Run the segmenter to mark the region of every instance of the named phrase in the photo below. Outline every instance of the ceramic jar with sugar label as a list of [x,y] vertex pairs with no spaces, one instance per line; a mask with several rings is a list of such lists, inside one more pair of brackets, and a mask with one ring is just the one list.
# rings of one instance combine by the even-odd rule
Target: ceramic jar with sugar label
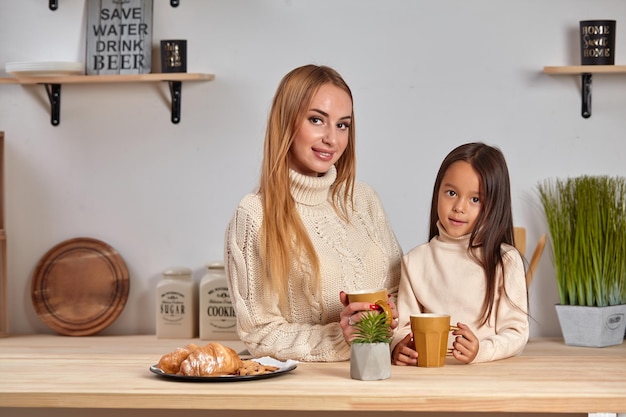
[[157,338],[192,338],[197,337],[198,321],[198,288],[192,277],[192,270],[183,266],[165,269],[162,274],[162,280],[157,284],[156,297],[156,330]]
[[200,284],[200,304],[199,313],[200,339],[207,340],[237,340],[236,321],[235,311],[231,301],[224,265],[221,261],[207,264],[207,271]]

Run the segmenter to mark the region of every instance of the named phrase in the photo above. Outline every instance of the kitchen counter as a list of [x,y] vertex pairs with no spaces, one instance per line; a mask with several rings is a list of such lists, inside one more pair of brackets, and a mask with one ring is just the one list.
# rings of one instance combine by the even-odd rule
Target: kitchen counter
[[[449,358],[443,368],[392,367],[392,378],[381,381],[360,381],[350,379],[349,362],[327,363],[299,363],[296,369],[276,377],[262,380],[218,383],[172,381],[151,373],[148,368],[157,362],[162,355],[189,343],[204,344],[208,342],[195,339],[185,340],[157,339],[154,335],[73,337],[50,335],[25,335],[0,338],[0,407],[9,408],[157,409],[202,410],[362,411],[521,412],[544,413],[626,413],[626,344],[604,348],[588,348],[565,346],[561,339],[531,339],[521,356],[483,364],[462,365]],[[240,351],[245,347],[239,341],[225,341],[221,343]]]

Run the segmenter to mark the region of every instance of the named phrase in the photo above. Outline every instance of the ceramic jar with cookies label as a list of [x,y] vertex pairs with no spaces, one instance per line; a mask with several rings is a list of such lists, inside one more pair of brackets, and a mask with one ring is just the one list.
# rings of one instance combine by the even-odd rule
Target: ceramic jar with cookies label
[[200,294],[199,327],[200,339],[207,340],[238,340],[236,329],[236,318],[234,308],[232,304],[223,262],[212,262],[207,265],[207,271],[200,283]]

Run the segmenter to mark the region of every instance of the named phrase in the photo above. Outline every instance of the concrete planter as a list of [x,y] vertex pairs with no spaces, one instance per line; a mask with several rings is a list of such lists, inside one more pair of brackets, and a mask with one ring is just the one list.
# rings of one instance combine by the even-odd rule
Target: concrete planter
[[359,380],[381,380],[390,378],[391,374],[391,362],[390,347],[388,343],[353,343],[351,346],[350,371],[351,378]]
[[621,305],[602,307],[574,306],[565,305],[555,305],[565,344],[573,346],[598,347],[603,347],[621,344],[623,342],[626,328],[626,305]]

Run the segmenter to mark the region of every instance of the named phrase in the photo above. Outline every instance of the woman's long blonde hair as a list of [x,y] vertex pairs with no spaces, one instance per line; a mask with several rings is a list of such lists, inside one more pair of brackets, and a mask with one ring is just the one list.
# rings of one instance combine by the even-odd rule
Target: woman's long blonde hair
[[[273,100],[267,125],[259,190],[262,200],[264,216],[261,232],[260,249],[267,288],[279,294],[280,303],[285,302],[290,274],[298,269],[304,270],[303,263],[310,263],[313,289],[319,289],[320,279],[320,265],[316,251],[297,211],[290,189],[289,169],[291,156],[289,151],[296,136],[313,98],[321,86],[329,83],[345,91],[352,98],[351,90],[340,75],[333,69],[325,66],[307,65],[295,69],[284,76],[279,85]],[[348,144],[343,154],[336,163],[337,177],[332,192],[333,205],[338,214],[348,220],[349,209],[352,205],[352,195],[355,178],[355,148],[354,111],[350,128]]]

